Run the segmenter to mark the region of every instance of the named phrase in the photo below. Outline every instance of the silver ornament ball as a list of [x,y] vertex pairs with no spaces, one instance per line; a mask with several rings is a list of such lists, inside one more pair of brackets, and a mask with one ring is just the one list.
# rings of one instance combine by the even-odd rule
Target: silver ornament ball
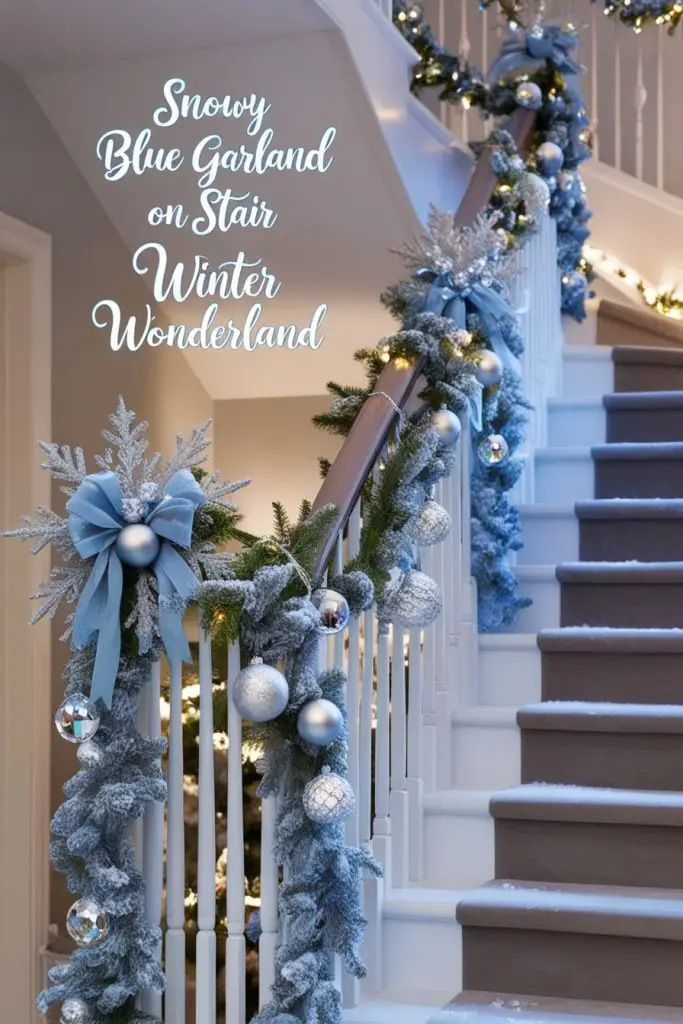
[[301,739],[307,743],[321,747],[331,745],[339,736],[343,726],[343,714],[335,703],[323,698],[308,701],[301,709],[297,718],[297,730]]
[[417,544],[424,547],[439,543],[447,537],[451,528],[451,518],[447,511],[437,502],[429,498],[425,503],[412,524],[411,535]]
[[550,191],[547,183],[541,176],[531,172],[526,172],[521,178],[517,187],[518,193],[524,202],[527,214],[535,220],[547,209],[550,201]]
[[521,82],[517,87],[515,93],[517,104],[523,108],[537,110],[542,106],[542,92],[539,86],[534,82]]
[[67,911],[66,928],[71,937],[80,947],[92,947],[102,942],[108,936],[110,926],[108,916],[102,907],[94,900],[88,898],[84,898],[75,902]]
[[160,544],[158,536],[147,524],[138,523],[128,525],[122,528],[116,540],[115,549],[118,556],[124,564],[137,568],[143,568],[153,564],[159,552]]
[[79,744],[77,751],[77,758],[84,767],[93,767],[101,763],[102,757],[102,749],[92,740],[87,740]]
[[89,1024],[91,1017],[88,1005],[80,999],[76,998],[68,998],[62,1003],[60,1017],[60,1024]]
[[60,736],[69,742],[79,744],[91,738],[96,732],[100,723],[100,717],[91,701],[81,693],[76,693],[66,698],[57,710],[55,717],[55,724]]
[[329,588],[322,588],[315,591],[310,597],[314,607],[318,610],[320,618],[319,631],[322,635],[335,635],[346,629],[350,620],[350,609],[345,597],[336,591]]
[[501,435],[492,434],[481,439],[477,447],[477,450],[480,461],[486,466],[494,466],[500,464],[506,459],[509,449],[505,438]]
[[545,175],[554,175],[562,168],[564,160],[564,156],[561,148],[556,144],[550,141],[544,141],[538,148],[536,152],[537,159]]
[[355,807],[355,797],[352,787],[345,778],[327,769],[307,784],[304,790],[302,800],[305,813],[313,821],[319,824],[334,824],[344,821],[353,811]]
[[431,424],[438,434],[441,441],[447,445],[453,445],[459,440],[462,430],[460,422],[457,416],[447,408],[443,407],[432,414]]
[[562,171],[557,176],[557,184],[559,189],[564,192],[569,192],[574,187],[575,179],[574,174],[570,171]]
[[384,602],[384,613],[387,619],[404,628],[420,628],[428,625],[436,619],[442,610],[443,602],[441,591],[437,583],[425,574],[415,569],[411,569],[396,583],[387,585]]
[[503,375],[503,365],[499,356],[493,351],[487,349],[482,351],[478,358],[475,369],[475,376],[478,382],[484,387],[490,387],[499,383]]
[[232,697],[233,705],[243,719],[255,722],[263,722],[275,719],[285,710],[289,699],[289,688],[286,678],[275,668],[266,664],[260,658],[256,658],[239,673],[233,682]]

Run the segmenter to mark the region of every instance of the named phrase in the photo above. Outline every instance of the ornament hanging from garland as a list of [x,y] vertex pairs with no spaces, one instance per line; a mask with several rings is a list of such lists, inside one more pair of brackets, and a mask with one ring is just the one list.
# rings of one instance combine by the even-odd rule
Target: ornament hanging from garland
[[450,446],[456,444],[460,437],[462,432],[460,421],[456,414],[444,406],[432,414],[431,425],[438,435],[443,444]]
[[302,800],[304,810],[308,818],[320,825],[328,825],[340,823],[350,816],[355,807],[355,797],[352,787],[345,778],[333,772],[327,766],[322,769],[322,773],[309,782],[304,789]]
[[516,87],[515,97],[519,106],[528,109],[539,110],[542,106],[543,100],[541,88],[536,82],[526,81],[521,83]]
[[267,722],[279,717],[286,708],[289,698],[289,687],[286,679],[277,669],[264,663],[262,658],[257,657],[235,677],[232,692],[232,701],[240,716],[244,719],[258,723]]
[[350,609],[346,598],[339,593],[329,588],[322,588],[312,592],[311,601],[319,613],[320,619],[319,632],[323,635],[335,635],[342,632],[348,627],[350,619]]
[[307,702],[301,709],[297,718],[297,730],[300,737],[304,742],[321,747],[328,746],[338,738],[343,728],[343,718],[342,713],[336,704],[324,698],[320,698]]
[[77,693],[66,698],[59,708],[55,716],[55,724],[61,737],[72,743],[80,744],[90,739],[95,735],[100,723],[100,717],[93,703],[81,693]]
[[409,528],[413,540],[420,546],[425,547],[439,543],[447,537],[451,529],[451,518],[447,511],[437,502],[432,499],[428,499]]
[[441,612],[443,605],[443,597],[438,584],[427,575],[416,569],[411,569],[404,574],[399,574],[395,582],[390,583],[386,588],[383,612],[388,621],[392,622],[403,628],[422,628],[434,622]]
[[88,1005],[83,1000],[76,998],[70,998],[65,1000],[61,1007],[60,1024],[90,1024],[92,1019]]
[[617,19],[629,27],[638,35],[643,28],[649,25],[661,26],[672,36],[683,15],[683,5],[676,0],[629,0],[603,0],[603,12],[605,16]]
[[509,451],[509,447],[505,439],[502,435],[494,434],[482,437],[477,446],[477,451],[479,458],[483,465],[489,467],[498,465],[506,459]]
[[503,375],[503,363],[499,356],[494,352],[488,349],[483,349],[478,357],[475,366],[475,376],[481,385],[486,388],[491,387],[499,383]]
[[84,898],[77,901],[72,905],[67,913],[66,926],[68,932],[71,937],[79,946],[89,948],[99,944],[107,938],[110,928],[109,918],[104,909],[93,899]]

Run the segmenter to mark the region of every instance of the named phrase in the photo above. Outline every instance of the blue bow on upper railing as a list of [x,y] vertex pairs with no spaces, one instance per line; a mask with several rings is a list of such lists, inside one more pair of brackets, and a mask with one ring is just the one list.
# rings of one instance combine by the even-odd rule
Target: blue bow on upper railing
[[182,613],[197,583],[195,574],[173,545],[190,548],[195,509],[207,500],[189,470],[181,470],[171,477],[160,500],[150,504],[150,509],[141,523],[131,524],[123,516],[123,497],[118,477],[110,471],[87,475],[67,504],[69,531],[78,553],[86,559],[96,556],[92,570],[80,597],[74,619],[73,636],[76,647],[83,647],[97,634],[97,645],[90,697],[94,701],[101,699],[110,708],[120,658],[121,642],[120,608],[122,596],[124,550],[118,550],[125,531],[144,525],[154,532],[152,537],[147,531],[149,559],[133,563],[139,566],[148,566],[156,576],[159,594],[159,629],[169,662],[174,663],[191,660],[188,642],[183,628]]
[[564,75],[579,75],[586,69],[571,58],[570,53],[578,44],[578,38],[572,33],[565,31],[557,26],[536,26],[524,33],[520,32],[504,42],[498,56],[491,66],[488,78],[489,83],[495,83],[506,79],[514,73],[536,71],[543,63],[550,62]]
[[[511,311],[505,298],[498,292],[480,282],[474,282],[464,287],[456,287],[452,272],[446,272],[436,277],[432,283],[426,302],[425,311],[450,318],[458,328],[467,329],[467,303],[478,314],[484,331],[494,352],[498,355],[504,368],[520,374],[519,360],[509,348],[506,343],[499,325],[499,319],[505,316],[509,316]],[[482,426],[482,389],[480,384],[475,395],[470,397],[470,408],[473,424],[478,431]]]

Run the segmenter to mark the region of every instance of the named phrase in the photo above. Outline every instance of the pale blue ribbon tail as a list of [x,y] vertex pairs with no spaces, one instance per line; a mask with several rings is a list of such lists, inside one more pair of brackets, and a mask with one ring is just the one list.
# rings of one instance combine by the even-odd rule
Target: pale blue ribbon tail
[[76,643],[82,640],[85,634],[89,637],[97,632],[97,644],[90,695],[90,699],[95,702],[101,699],[107,707],[111,707],[120,656],[121,642],[120,610],[123,582],[123,575],[121,563],[114,550],[108,549],[99,555],[87,584],[82,593],[77,612],[80,627],[73,632]]
[[175,664],[192,661],[191,654],[182,619],[185,606],[192,596],[197,584],[197,578],[180,554],[170,544],[164,543],[153,567],[159,586],[159,623],[162,640],[170,663]]
[[470,419],[472,425],[477,432],[481,432],[482,428],[483,386],[478,381],[474,381],[476,386],[475,391],[472,395],[468,396],[468,400]]

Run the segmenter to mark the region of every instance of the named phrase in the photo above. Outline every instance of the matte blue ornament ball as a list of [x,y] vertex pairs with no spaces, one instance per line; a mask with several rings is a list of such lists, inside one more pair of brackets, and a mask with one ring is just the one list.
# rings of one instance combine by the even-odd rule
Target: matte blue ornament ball
[[330,745],[339,737],[343,724],[343,716],[337,705],[327,699],[321,698],[309,701],[300,710],[297,720],[297,731],[302,740],[310,744],[322,747]]
[[560,147],[556,144],[550,141],[546,141],[539,146],[536,152],[537,159],[545,175],[554,175],[562,168],[564,161],[564,156]]
[[277,718],[286,708],[289,698],[289,687],[286,679],[277,669],[264,663],[261,658],[256,658],[239,673],[233,682],[232,697],[233,703],[241,718],[254,722],[265,722]]
[[128,525],[122,528],[116,540],[115,549],[118,556],[124,564],[137,568],[145,568],[152,564],[158,555],[160,547],[160,542],[156,533],[146,524],[139,523]]
[[459,440],[462,430],[460,422],[457,416],[447,408],[443,407],[432,414],[431,424],[439,436],[440,440],[447,445],[453,445]]

